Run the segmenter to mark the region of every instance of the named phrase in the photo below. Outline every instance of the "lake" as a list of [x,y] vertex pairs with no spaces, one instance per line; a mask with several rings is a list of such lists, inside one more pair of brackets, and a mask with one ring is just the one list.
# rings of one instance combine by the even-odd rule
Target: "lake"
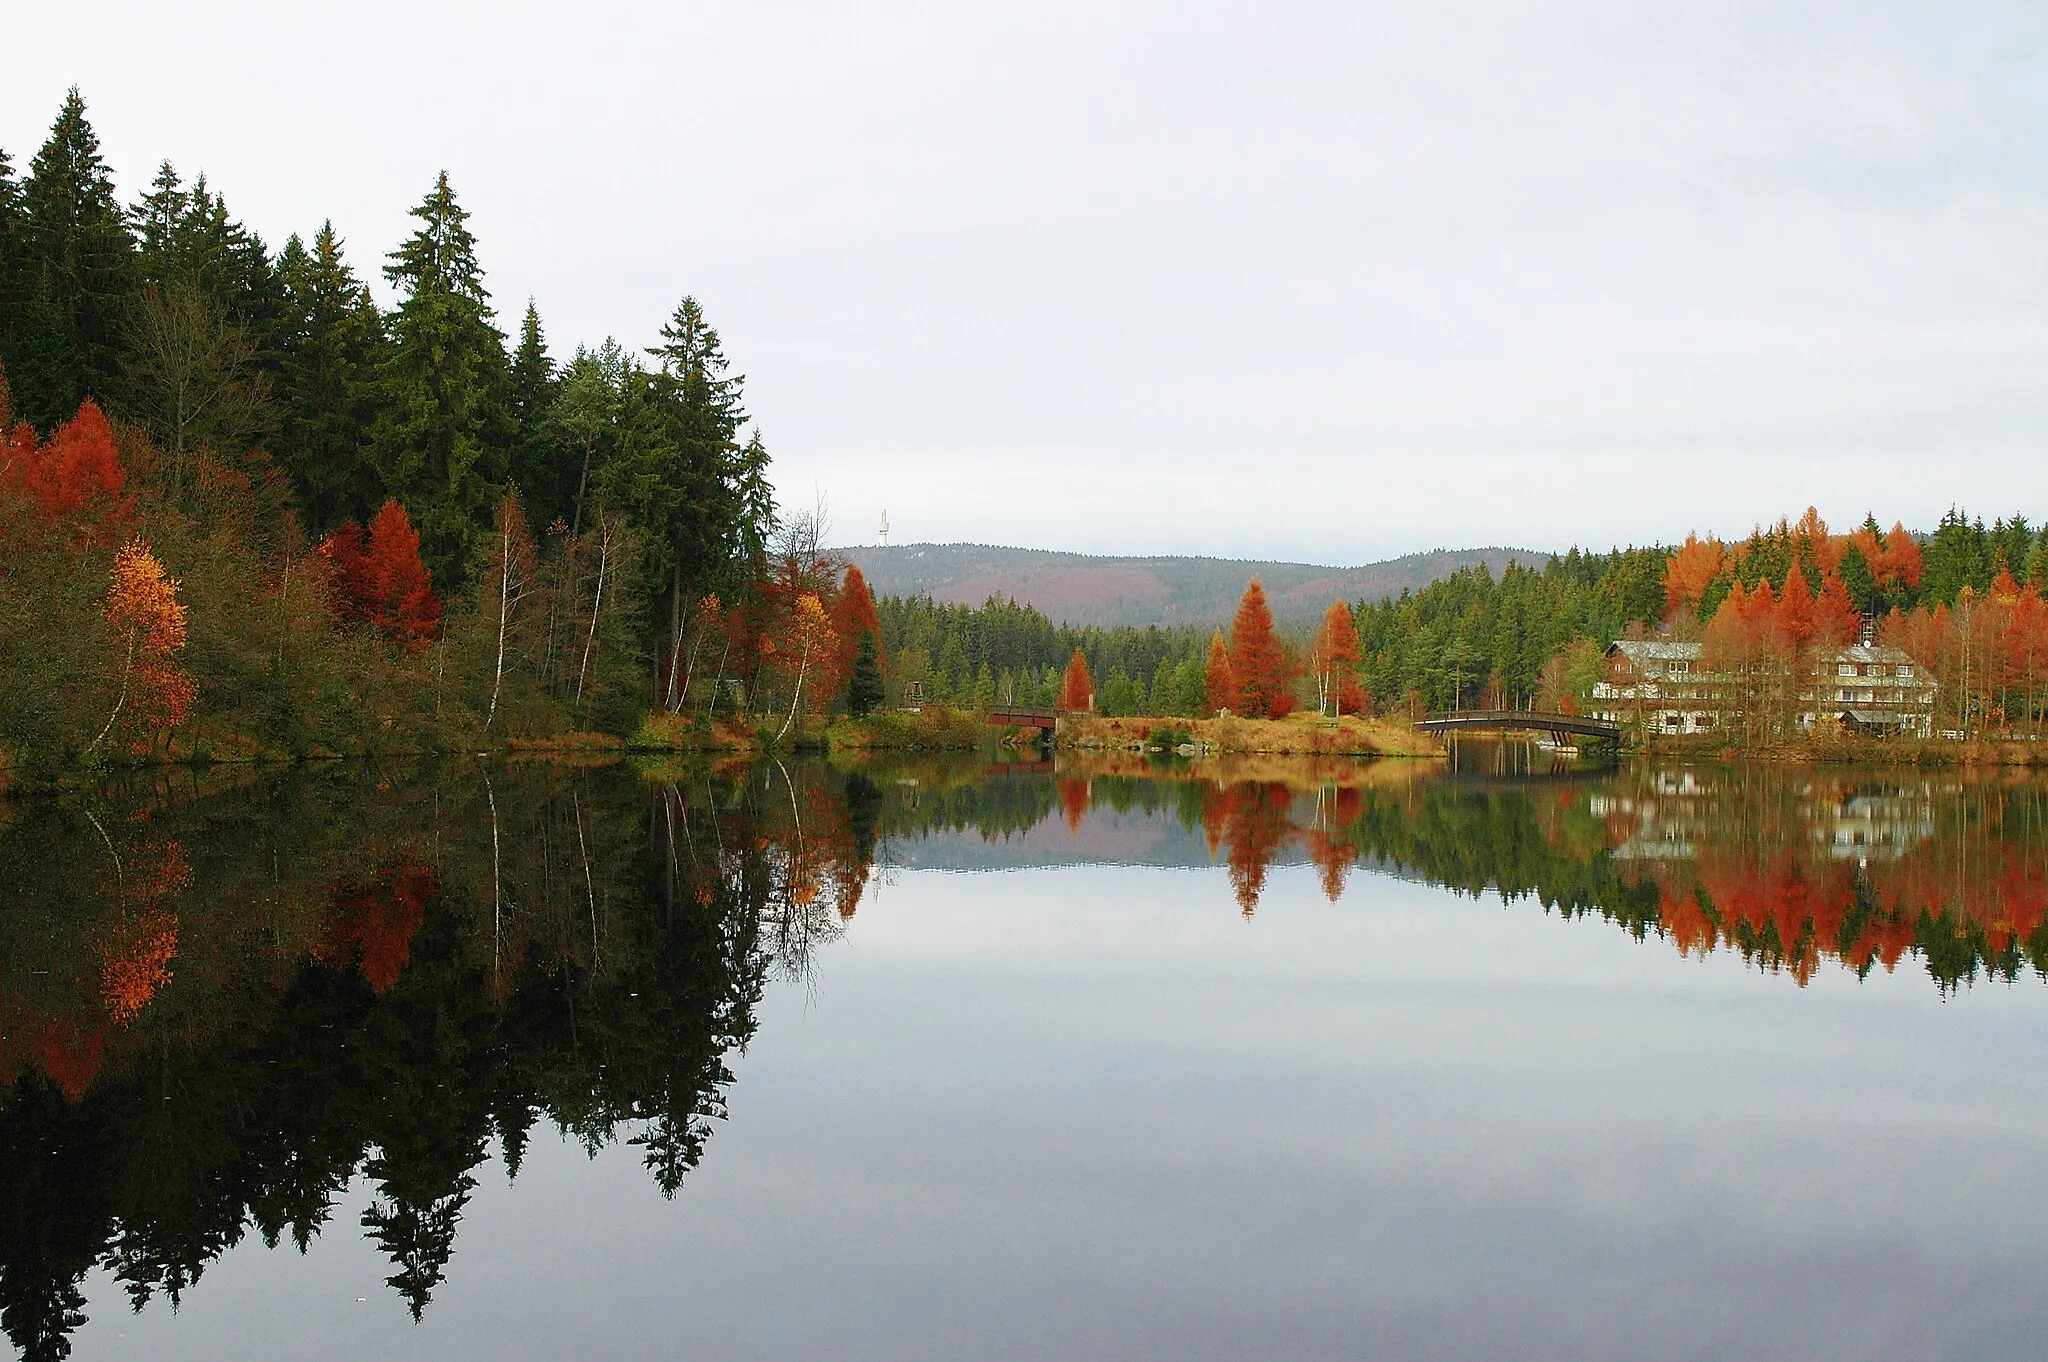
[[1582,769],[1526,747],[1466,744],[1452,764],[1096,758],[648,765],[491,762],[164,773],[86,796],[0,805],[0,1323],[20,1356],[39,1358],[1357,1358],[2021,1358],[2044,1352],[2048,1223],[2027,1198],[2048,1172],[2048,782],[2007,773],[1706,765]]

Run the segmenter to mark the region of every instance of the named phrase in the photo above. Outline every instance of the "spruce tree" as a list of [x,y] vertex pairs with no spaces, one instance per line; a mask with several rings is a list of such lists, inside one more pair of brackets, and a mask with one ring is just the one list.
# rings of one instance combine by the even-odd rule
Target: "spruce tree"
[[560,471],[549,423],[558,388],[557,372],[546,347],[540,316],[534,303],[529,299],[510,369],[510,410],[517,434],[509,469],[512,482],[518,487],[536,525],[545,527],[560,517],[566,524],[568,506],[559,494]]
[[0,374],[11,372],[16,364],[15,349],[20,328],[19,310],[21,305],[23,240],[25,229],[25,213],[21,186],[14,174],[11,158],[0,148]]
[[769,530],[758,519],[760,500],[750,504],[742,495],[745,473],[736,436],[747,419],[742,404],[743,378],[731,374],[717,334],[694,298],[685,297],[661,332],[664,343],[651,352],[661,363],[658,373],[634,376],[617,452],[606,470],[604,494],[609,503],[625,509],[647,536],[643,558],[647,599],[659,602],[664,634],[672,645],[688,599],[720,584]]
[[850,674],[847,695],[848,710],[855,717],[866,717],[880,705],[884,697],[884,686],[878,660],[876,635],[871,631],[863,631],[859,638]]
[[366,519],[378,501],[376,483],[365,455],[375,426],[381,392],[379,380],[387,346],[380,314],[344,257],[341,242],[330,222],[322,225],[309,252],[295,235],[287,243],[278,263],[284,302],[280,338],[279,403],[282,415],[279,443],[281,462],[297,483],[310,527],[320,532],[351,518]]
[[452,582],[488,529],[514,437],[509,398],[509,370],[501,333],[496,330],[468,222],[443,171],[433,189],[411,213],[421,224],[413,236],[392,253],[384,275],[405,294],[391,322],[393,350],[385,372],[385,409],[375,443],[377,470],[385,491],[412,510],[423,541],[423,553],[439,582]]
[[581,346],[558,379],[544,431],[551,448],[559,453],[544,484],[556,515],[567,515],[573,537],[580,535],[594,475],[603,484],[608,457],[617,447],[628,418],[639,418],[643,427],[652,423],[641,400],[646,391],[645,377],[634,369],[619,343],[609,336],[594,351]]
[[176,265],[179,239],[191,212],[191,198],[173,164],[166,159],[161,165],[149,191],[140,198],[130,214],[131,227],[135,235],[142,279],[163,283],[181,272]]
[[223,196],[210,190],[203,175],[187,190],[172,162],[163,162],[150,188],[129,212],[129,221],[137,243],[140,280],[166,293],[187,285],[199,293],[205,305],[248,338],[265,370],[273,371],[281,364],[284,329],[284,291],[280,272],[260,237],[229,215]]
[[46,430],[69,418],[88,395],[110,393],[117,383],[123,322],[133,299],[136,280],[135,250],[82,100],[75,86],[68,94],[47,140],[34,158],[22,191],[24,226],[20,272],[21,295],[12,379],[18,413]]

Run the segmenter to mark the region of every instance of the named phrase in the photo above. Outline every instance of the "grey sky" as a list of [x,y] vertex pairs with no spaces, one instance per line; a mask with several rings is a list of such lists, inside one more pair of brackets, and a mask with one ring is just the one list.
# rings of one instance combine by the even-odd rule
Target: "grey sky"
[[[1607,542],[1746,528],[1816,502],[1826,517],[1930,524],[1954,500],[1987,515],[2048,507],[2048,10],[2038,5],[1112,5],[1023,6],[239,4],[10,6],[0,142],[23,163],[75,81],[129,197],[165,156],[210,179],[272,244],[331,215],[366,275],[406,230],[404,213],[445,165],[474,217],[492,290],[509,315],[534,296],[558,350],[611,333],[644,345],[682,292],[699,295],[743,371],[788,501],[828,495],[840,539],[866,539],[885,505],[898,539],[972,539],[1094,551],[1216,553],[1351,563],[1436,544]],[[1020,493],[1003,473],[1052,474],[1054,493]]]

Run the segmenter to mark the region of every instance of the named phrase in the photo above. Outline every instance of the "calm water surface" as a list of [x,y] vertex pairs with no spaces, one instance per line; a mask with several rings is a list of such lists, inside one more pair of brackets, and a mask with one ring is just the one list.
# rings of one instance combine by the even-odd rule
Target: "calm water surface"
[[192,777],[0,811],[0,1323],[20,1356],[93,1358],[2038,1357],[2048,1350],[2048,1221],[2036,1203],[2048,1162],[2048,785],[1949,773],[1658,767],[1579,773],[1519,749],[1471,748],[1442,766],[1196,763],[777,765],[725,769],[481,764]]

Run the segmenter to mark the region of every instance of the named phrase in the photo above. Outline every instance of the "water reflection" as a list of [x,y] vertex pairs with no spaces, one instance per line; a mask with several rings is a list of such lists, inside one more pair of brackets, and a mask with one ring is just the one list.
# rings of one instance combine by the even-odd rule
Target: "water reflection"
[[875,875],[917,865],[1220,864],[1211,903],[1254,915],[1279,865],[1308,864],[1333,902],[1364,868],[1536,906],[1699,953],[1726,949],[1802,985],[1829,960],[1859,973],[1916,959],[1941,990],[2048,967],[2048,788],[2032,779],[1726,767],[1496,775],[1494,768],[1245,759],[1189,765],[1119,754],[1062,764],[881,763],[847,771],[812,762],[723,769],[466,765],[427,770],[355,768],[323,776],[185,777],[0,811],[0,1325],[27,1358],[63,1357],[87,1310],[81,1284],[105,1266],[137,1307],[190,1292],[212,1262],[248,1235],[304,1247],[333,1222],[358,1175],[373,1189],[354,1217],[390,1262],[389,1283],[418,1316],[444,1280],[479,1167],[495,1152],[516,1177],[531,1131],[544,1117],[592,1150],[623,1140],[638,1148],[652,1186],[672,1198],[704,1154],[766,986],[808,979],[820,950],[849,930]]

